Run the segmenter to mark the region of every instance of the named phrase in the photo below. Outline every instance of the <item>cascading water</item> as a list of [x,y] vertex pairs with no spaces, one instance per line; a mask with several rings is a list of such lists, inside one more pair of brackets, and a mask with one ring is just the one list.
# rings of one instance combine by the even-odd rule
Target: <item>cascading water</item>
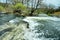
[[27,17],[24,19],[23,20],[29,23],[29,30],[26,31],[25,29],[25,35],[24,36],[25,40],[60,40],[60,18],[52,17]]
[[[52,17],[46,16],[48,17],[44,16],[46,17],[40,17],[42,16],[38,17],[29,17],[23,18],[25,19],[18,17],[20,18],[16,17],[15,20],[13,16],[13,18],[10,17],[6,18],[7,17],[3,17],[1,16],[0,20],[1,18],[0,22],[1,20],[0,24],[2,22],[2,24],[4,25],[0,25],[0,40],[60,40],[60,18]],[[27,29],[27,25],[29,22],[29,27]],[[9,19],[10,20],[6,20],[7,19],[8,19],[9,18]],[[6,21],[5,20],[7,21],[5,22],[2,21]],[[11,20],[12,18],[13,20]],[[4,23],[5,24],[3,24],[3,23]]]

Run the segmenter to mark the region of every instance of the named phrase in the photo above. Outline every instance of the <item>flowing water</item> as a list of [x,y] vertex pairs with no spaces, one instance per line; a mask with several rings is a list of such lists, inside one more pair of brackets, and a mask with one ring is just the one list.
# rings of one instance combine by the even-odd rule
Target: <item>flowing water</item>
[[29,30],[25,31],[25,36],[24,34],[25,40],[60,40],[60,18],[52,17],[27,17],[24,19],[23,20],[28,22],[29,24]]
[[[19,18],[16,18],[12,20],[8,21],[10,22],[5,23],[2,25],[0,25],[0,40],[60,40],[60,18],[54,17],[27,17],[23,19]],[[28,27],[29,25],[29,28],[27,28],[27,24],[25,23],[29,23]],[[2,17],[2,19],[3,19],[3,18]],[[16,25],[17,24],[19,25]]]

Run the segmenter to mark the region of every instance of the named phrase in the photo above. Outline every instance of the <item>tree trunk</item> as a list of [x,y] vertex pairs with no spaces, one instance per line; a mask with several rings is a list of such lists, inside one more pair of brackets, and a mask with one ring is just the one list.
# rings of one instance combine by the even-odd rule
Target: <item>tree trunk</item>
[[36,9],[32,8],[30,14],[29,12],[29,16],[33,16],[33,14]]
[[7,1],[7,0],[6,1],[6,6],[8,6]]
[[[39,0],[37,2],[36,8],[33,8],[31,9],[31,13],[30,11],[29,16],[33,16],[34,11],[37,10],[37,9],[39,5]],[[33,7],[33,3],[32,2],[32,6]],[[35,5],[34,4],[34,6],[35,6]]]

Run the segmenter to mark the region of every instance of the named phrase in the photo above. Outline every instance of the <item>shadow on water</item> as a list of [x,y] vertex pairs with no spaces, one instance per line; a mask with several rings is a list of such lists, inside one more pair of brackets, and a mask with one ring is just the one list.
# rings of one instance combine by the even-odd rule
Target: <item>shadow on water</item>
[[0,35],[1,37],[4,33],[9,32],[10,32],[14,29],[12,28],[8,28],[6,29],[5,29],[1,31],[0,30]]
[[5,23],[10,21],[11,20],[15,18],[15,15],[11,14],[0,13],[0,25],[6,24]]

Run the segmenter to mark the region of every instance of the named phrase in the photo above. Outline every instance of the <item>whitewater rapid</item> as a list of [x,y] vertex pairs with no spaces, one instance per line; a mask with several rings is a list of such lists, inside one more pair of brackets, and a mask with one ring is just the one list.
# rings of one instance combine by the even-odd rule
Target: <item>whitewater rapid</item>
[[[47,16],[49,17],[26,17],[23,19],[19,17],[20,18],[16,17],[16,18],[9,21],[3,25],[0,25],[0,40],[60,40],[60,18],[55,17],[51,17]],[[27,24],[29,24],[28,27],[27,29]]]
[[[57,23],[60,23],[60,18],[54,17],[27,17],[24,19],[23,20],[29,23],[29,27],[30,31],[29,30],[25,31],[25,36],[24,34],[25,40],[59,40],[60,38],[60,37],[57,36],[60,35],[60,34],[55,32],[55,31],[59,32],[60,32],[60,24]],[[55,34],[56,36],[57,37],[54,36]],[[37,21],[38,21],[38,22],[37,23]],[[43,29],[42,30],[42,28],[43,28]],[[58,30],[59,31],[57,31],[57,30]],[[51,37],[50,38],[50,36],[51,36]]]

